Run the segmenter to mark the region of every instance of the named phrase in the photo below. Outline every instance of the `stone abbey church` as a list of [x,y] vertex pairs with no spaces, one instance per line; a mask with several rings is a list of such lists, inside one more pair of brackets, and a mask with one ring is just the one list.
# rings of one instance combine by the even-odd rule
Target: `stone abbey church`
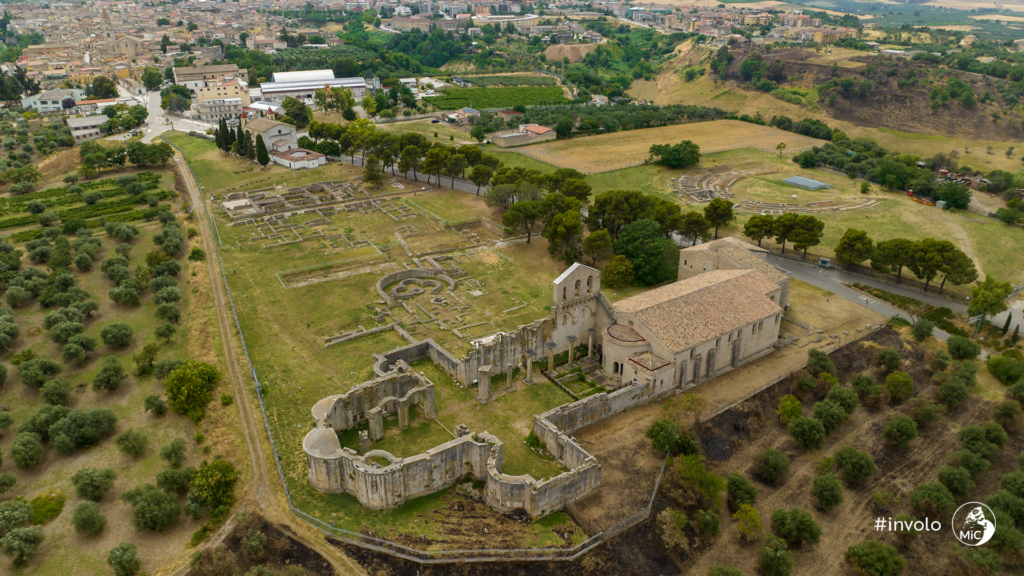
[[652,383],[654,395],[666,390],[687,388],[764,355],[772,350],[778,339],[782,315],[788,300],[789,275],[765,262],[767,251],[731,237],[680,250],[679,278],[676,282],[616,302],[611,306],[612,316],[604,322],[598,317],[601,340],[601,366],[616,385]]

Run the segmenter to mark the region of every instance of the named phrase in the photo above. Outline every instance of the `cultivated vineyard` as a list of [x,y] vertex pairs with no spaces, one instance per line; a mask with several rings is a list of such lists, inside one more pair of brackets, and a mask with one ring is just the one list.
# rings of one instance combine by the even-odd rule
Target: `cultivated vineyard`
[[466,107],[478,109],[497,108],[510,108],[516,105],[544,105],[568,103],[561,88],[556,86],[540,86],[536,87],[524,87],[448,89],[443,95],[431,98],[430,102],[442,110],[454,110]]
[[516,87],[525,86],[529,87],[544,86],[555,86],[557,83],[557,79],[551,76],[505,75],[493,75],[489,76],[473,76],[463,77],[475,86],[480,87]]

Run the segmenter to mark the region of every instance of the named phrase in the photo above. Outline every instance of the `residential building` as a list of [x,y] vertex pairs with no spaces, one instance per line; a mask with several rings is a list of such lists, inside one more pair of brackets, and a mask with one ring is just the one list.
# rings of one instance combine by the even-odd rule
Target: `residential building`
[[230,98],[210,99],[196,102],[194,106],[197,117],[208,122],[214,122],[223,119],[236,119],[241,117],[244,107],[242,98],[236,97],[228,97]]
[[85,98],[85,91],[78,89],[57,89],[41,92],[33,96],[26,97],[21,100],[21,106],[27,109],[31,108],[37,112],[42,113],[60,112],[64,110],[63,101],[70,98],[74,103]]
[[79,144],[85,141],[97,139],[101,136],[101,131],[100,126],[108,120],[107,116],[101,114],[76,118],[67,118],[67,124],[76,143]]
[[224,76],[231,76],[239,79],[248,84],[248,70],[240,69],[234,64],[217,65],[188,67],[174,67],[173,71],[175,84],[186,86],[193,91],[206,86],[219,83]]

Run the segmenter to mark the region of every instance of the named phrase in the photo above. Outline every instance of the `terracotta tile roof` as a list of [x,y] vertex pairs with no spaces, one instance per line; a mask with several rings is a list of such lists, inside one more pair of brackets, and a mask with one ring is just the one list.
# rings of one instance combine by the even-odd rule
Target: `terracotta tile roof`
[[614,324],[607,327],[607,334],[613,339],[625,342],[645,342],[644,338],[632,328],[626,325],[620,324]]
[[714,270],[622,300],[613,305],[617,313],[631,314],[667,347],[675,353],[680,353],[696,345],[718,337],[737,329],[781,312],[781,308],[765,295],[779,288],[759,272],[752,270]]
[[788,278],[788,274],[769,264],[754,253],[768,253],[765,249],[741,240],[731,237],[726,237],[684,249],[683,252],[710,252],[717,253],[720,258],[724,257],[731,266],[723,266],[719,262],[719,268],[751,269],[760,272],[771,281],[777,283]]
[[291,125],[278,121],[261,118],[257,118],[250,121],[244,125],[244,129],[259,132],[265,132],[270,129],[277,127],[285,127],[294,128]]
[[654,372],[670,364],[671,363],[649,352],[644,352],[636,356],[629,358],[630,362],[634,363],[648,372]]
[[[325,156],[320,153],[299,148],[283,152],[276,150],[269,150],[267,154],[291,161],[299,161],[314,160]],[[296,155],[296,153],[303,153],[300,155]]]
[[553,129],[546,127],[538,125],[528,125],[524,127],[524,131],[539,135],[545,134],[553,131]]
[[719,254],[734,262],[736,268],[756,270],[762,274],[770,281],[777,283],[788,278],[788,274],[775,267],[758,257],[745,247],[740,245],[733,245],[720,250]]

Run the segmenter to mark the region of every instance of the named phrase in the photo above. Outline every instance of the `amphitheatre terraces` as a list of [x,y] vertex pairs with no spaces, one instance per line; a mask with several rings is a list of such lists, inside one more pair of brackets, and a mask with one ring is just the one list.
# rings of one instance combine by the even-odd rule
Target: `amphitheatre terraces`
[[716,174],[708,172],[697,175],[681,175],[673,181],[673,191],[680,197],[696,203],[707,203],[716,198],[733,200],[735,211],[743,213],[777,215],[789,212],[796,213],[845,212],[854,210],[869,209],[881,203],[878,199],[868,199],[845,203],[832,200],[826,200],[804,204],[792,203],[776,203],[745,199],[736,199],[730,188],[745,176],[733,170]]

